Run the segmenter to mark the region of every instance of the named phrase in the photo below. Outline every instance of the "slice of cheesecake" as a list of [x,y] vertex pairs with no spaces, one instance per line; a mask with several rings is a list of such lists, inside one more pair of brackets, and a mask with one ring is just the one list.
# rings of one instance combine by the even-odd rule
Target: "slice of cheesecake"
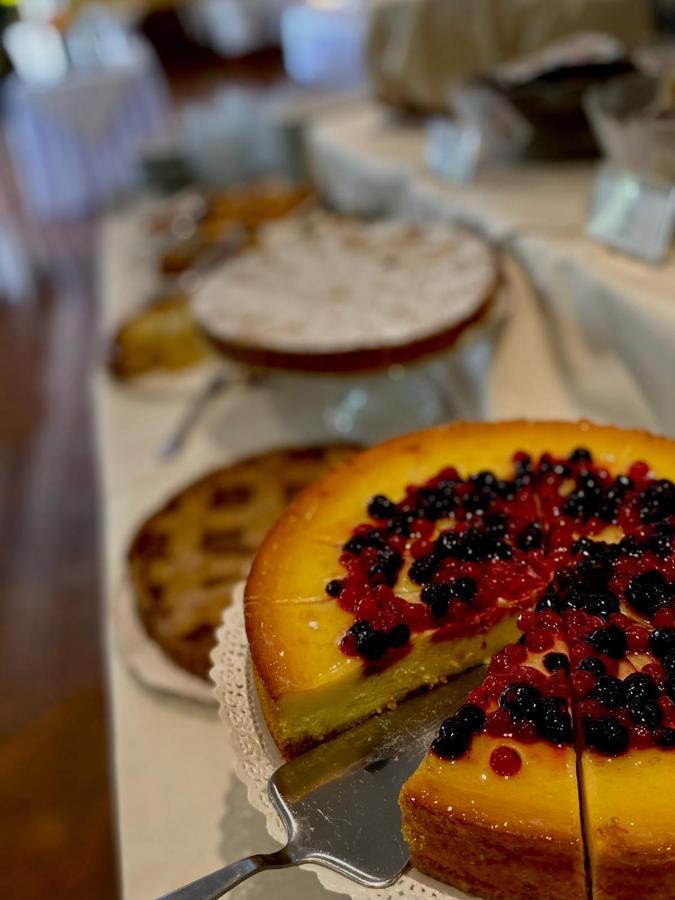
[[411,849],[411,863],[422,872],[488,900],[536,897],[545,900],[577,900],[586,896],[582,834],[579,814],[576,763],[569,700],[569,659],[560,616],[547,612],[524,615],[525,643],[513,644],[494,656],[483,685],[469,696],[467,705],[444,723],[425,761],[404,786],[400,799],[404,833]]

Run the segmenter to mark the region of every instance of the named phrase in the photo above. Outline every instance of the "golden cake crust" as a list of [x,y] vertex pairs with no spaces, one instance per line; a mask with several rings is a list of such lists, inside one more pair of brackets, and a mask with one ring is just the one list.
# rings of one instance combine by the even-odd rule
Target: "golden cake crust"
[[[411,862],[417,869],[487,900],[517,900],[535,896],[544,900],[579,900],[585,896],[583,853],[577,799],[575,752],[572,747],[557,748],[547,744],[521,745],[508,739],[483,736],[477,740],[467,760],[446,761],[429,754],[400,792],[403,832],[411,850]],[[524,769],[511,779],[504,779],[490,771],[488,761],[490,750],[505,744],[515,748],[524,761]]]
[[[533,897],[543,900],[582,900],[586,894],[579,890],[580,874],[578,867],[579,847],[572,842],[557,838],[534,842],[529,835],[510,832],[496,834],[490,825],[447,819],[429,803],[414,808],[414,826],[403,830],[413,854],[413,862],[416,869],[447,884],[451,884],[470,894],[491,900],[529,900]],[[489,877],[481,878],[482,866],[489,867]]]

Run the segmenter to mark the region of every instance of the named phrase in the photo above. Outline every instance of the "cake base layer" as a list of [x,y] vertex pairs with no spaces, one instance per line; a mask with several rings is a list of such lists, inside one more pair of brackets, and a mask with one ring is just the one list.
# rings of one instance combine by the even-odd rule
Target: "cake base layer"
[[[510,861],[501,864],[493,860],[490,853],[484,856],[483,861],[496,875],[496,883],[485,881],[475,875],[477,870],[474,866],[442,866],[437,855],[428,857],[422,852],[412,851],[411,864],[420,872],[446,884],[452,885],[469,894],[489,900],[575,900],[586,899],[586,892],[579,893],[576,885],[564,880],[569,877],[570,866],[564,858],[566,847],[551,846],[550,854],[525,862],[527,868],[523,868],[523,858],[514,856]],[[516,868],[521,869],[514,878],[513,872]],[[457,841],[458,852],[462,852]],[[510,845],[515,847],[515,841]]]
[[[401,802],[404,835],[410,846],[412,864],[421,871],[487,900],[516,900],[535,897],[539,900],[579,900],[586,897],[583,849],[579,816],[574,750],[539,744],[523,745],[504,738],[480,737],[476,739],[468,757],[457,761],[442,760],[431,753],[401,791]],[[515,778],[505,778],[492,771],[489,764],[490,753],[499,745],[517,748],[524,765]]]

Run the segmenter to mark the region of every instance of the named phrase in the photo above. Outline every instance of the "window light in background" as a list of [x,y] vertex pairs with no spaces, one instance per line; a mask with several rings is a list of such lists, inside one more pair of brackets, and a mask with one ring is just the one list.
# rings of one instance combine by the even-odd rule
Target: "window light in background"
[[367,3],[363,0],[307,0],[291,6],[283,12],[281,20],[281,38],[285,67],[289,76],[298,83],[331,86],[355,86],[365,81],[364,58]]

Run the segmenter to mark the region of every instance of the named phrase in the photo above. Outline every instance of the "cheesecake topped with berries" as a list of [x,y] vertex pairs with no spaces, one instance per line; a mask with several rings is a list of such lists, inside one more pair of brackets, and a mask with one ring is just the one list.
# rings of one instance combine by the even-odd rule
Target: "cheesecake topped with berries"
[[[419,690],[483,660],[492,660],[485,682],[444,725],[426,760],[401,793],[404,826],[414,865],[440,879],[486,897],[585,897],[579,794],[591,875],[597,896],[619,896],[625,873],[656,839],[657,825],[612,804],[616,773],[621,770],[625,784],[670,775],[674,737],[675,624],[674,601],[675,451],[672,442],[637,432],[580,424],[512,422],[450,425],[399,438],[364,453],[300,496],[272,531],[257,556],[247,584],[245,603],[247,629],[262,708],[277,745],[289,757]],[[667,897],[667,830],[647,865],[656,885],[654,897]],[[669,816],[666,800],[656,803],[661,825]]]

